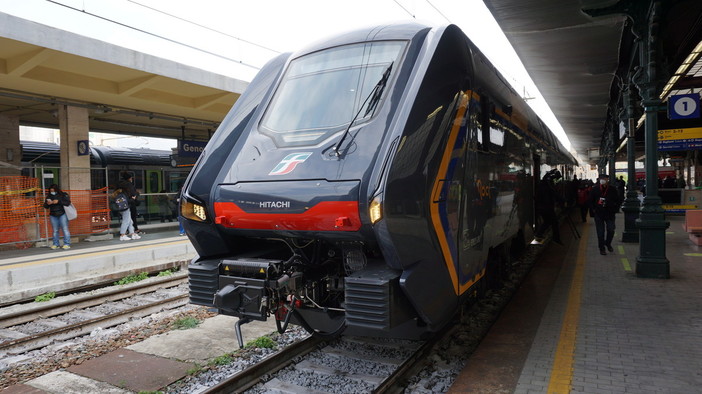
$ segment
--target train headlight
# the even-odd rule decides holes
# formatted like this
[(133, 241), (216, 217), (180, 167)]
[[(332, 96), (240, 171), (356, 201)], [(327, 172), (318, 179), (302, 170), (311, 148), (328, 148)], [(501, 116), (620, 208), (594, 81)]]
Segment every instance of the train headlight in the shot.
[(372, 224), (374, 224), (381, 219), (382, 219), (382, 205), (379, 199), (378, 198), (374, 198), (371, 203), (369, 209), (369, 213)]
[(205, 221), (207, 218), (205, 207), (201, 205), (187, 201), (182, 201), (181, 206), (181, 216), (191, 220), (200, 221)]

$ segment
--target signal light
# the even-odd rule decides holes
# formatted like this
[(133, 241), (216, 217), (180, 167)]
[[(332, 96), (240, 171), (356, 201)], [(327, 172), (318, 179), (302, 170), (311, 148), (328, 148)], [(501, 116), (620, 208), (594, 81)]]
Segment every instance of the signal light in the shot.
[(203, 222), (207, 219), (206, 211), (204, 206), (194, 203), (187, 201), (182, 201), (181, 206), (181, 216), (191, 220)]
[(378, 198), (376, 198), (372, 200), (372, 201), (369, 208), (369, 213), (370, 219), (372, 224), (374, 224), (381, 219), (382, 219), (382, 205)]

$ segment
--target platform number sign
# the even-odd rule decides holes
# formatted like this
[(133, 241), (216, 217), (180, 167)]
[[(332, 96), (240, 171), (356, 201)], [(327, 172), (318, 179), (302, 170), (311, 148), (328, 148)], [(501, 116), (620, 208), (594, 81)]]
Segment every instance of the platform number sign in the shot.
[(669, 119), (691, 119), (700, 117), (700, 95), (696, 93), (694, 94), (674, 95), (669, 98), (668, 113)]

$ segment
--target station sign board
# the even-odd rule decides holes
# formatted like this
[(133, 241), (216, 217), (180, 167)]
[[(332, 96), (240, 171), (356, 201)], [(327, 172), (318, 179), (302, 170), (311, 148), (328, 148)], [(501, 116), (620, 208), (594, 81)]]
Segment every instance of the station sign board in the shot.
[(199, 157), (205, 147), (207, 143), (206, 141), (186, 140), (178, 140), (178, 157)]
[(702, 127), (695, 127), (693, 128), (684, 128), (672, 129), (658, 130), (658, 150), (663, 151), (699, 150), (702, 150)]
[(693, 119), (700, 118), (700, 96), (697, 92), (692, 94), (684, 94), (671, 96), (668, 100), (668, 118), (672, 120), (675, 119)]

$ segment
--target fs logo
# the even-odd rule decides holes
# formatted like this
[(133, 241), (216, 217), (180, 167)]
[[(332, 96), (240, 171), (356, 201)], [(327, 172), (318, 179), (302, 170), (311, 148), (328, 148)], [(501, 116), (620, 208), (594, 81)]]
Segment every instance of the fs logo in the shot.
[(311, 156), (312, 152), (306, 152), (304, 153), (297, 153), (289, 154), (278, 163), (271, 171), (268, 175), (282, 175), (291, 173), (295, 169), (297, 165), (303, 162)]

